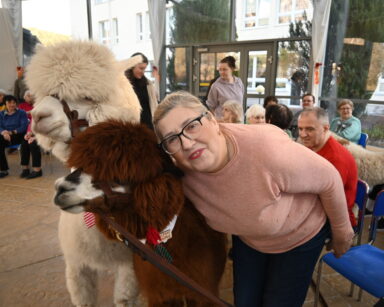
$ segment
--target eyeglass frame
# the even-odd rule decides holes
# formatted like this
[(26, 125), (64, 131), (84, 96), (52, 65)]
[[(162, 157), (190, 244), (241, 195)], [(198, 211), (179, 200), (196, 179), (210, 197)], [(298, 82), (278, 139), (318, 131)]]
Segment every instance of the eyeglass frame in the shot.
[[(163, 139), (158, 145), (161, 148), (168, 154), (171, 155), (177, 153), (182, 147), (182, 142), (181, 135), (190, 140), (194, 140), (188, 136), (184, 134), (184, 129), (188, 126), (195, 121), (197, 121), (199, 122), (201, 126), (203, 126), (202, 121), (201, 123), (202, 118), (209, 114), (207, 113), (209, 112), (205, 111), (199, 116), (193, 119), (186, 124), (184, 126), (179, 133), (175, 134), (173, 134)], [(180, 143), (180, 147), (177, 151), (173, 152), (172, 153), (167, 150), (164, 145), (164, 142), (173, 137), (177, 137), (179, 139)]]

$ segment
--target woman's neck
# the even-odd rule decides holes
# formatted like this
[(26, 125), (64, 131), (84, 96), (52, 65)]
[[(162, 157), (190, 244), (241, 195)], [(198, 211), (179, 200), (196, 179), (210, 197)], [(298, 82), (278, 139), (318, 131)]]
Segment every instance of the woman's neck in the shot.
[(234, 76), (232, 75), (227, 78), (224, 78), (222, 77), (223, 80), (230, 83), (234, 83)]

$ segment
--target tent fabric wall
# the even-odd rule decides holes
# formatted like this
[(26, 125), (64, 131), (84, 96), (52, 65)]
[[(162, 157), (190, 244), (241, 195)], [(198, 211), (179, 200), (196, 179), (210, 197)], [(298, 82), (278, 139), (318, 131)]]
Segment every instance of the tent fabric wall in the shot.
[(0, 67), (0, 88), (3, 89), (9, 93), (13, 93), (13, 88), (16, 77), (16, 66), (18, 66), (17, 52), (14, 46), (13, 39), (13, 32), (10, 14), (7, 9), (0, 8)]

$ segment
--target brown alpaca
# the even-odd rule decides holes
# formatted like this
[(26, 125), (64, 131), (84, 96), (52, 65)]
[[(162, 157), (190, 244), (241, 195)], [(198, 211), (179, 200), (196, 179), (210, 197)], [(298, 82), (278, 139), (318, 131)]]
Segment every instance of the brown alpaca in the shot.
[[(171, 255), (175, 266), (202, 286), (217, 295), (219, 282), (223, 273), (226, 259), (226, 240), (225, 235), (212, 230), (190, 202), (184, 198), (179, 170), (175, 168), (169, 157), (162, 152), (157, 145), (154, 133), (142, 125), (110, 121), (89, 128), (73, 140), (68, 165), (80, 170), (69, 175), (64, 179), (59, 179), (56, 185), (57, 191), (55, 202), (64, 210), (71, 212), (79, 212), (78, 207), (82, 206), (86, 211), (101, 210), (113, 218), (128, 231), (140, 239), (144, 239), (150, 226), (159, 231), (163, 230), (175, 215), (179, 215), (171, 237), (164, 245)], [(184, 297), (192, 306), (212, 306), (213, 304), (194, 292), (181, 285), (138, 256), (134, 255), (134, 267), (141, 291), (147, 299), (150, 306), (183, 306)], [(112, 197), (106, 201), (104, 195), (98, 188), (99, 182), (107, 182), (114, 186), (124, 187), (126, 193), (114, 192)], [(96, 215), (97, 226), (109, 239), (116, 240), (116, 233)], [(87, 197), (83, 196), (87, 189)]]

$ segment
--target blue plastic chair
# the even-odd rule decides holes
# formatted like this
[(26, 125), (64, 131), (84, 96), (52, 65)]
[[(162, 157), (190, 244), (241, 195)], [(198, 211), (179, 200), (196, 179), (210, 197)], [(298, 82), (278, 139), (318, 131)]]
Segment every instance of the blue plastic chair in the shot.
[(368, 134), (366, 133), (361, 133), (360, 140), (359, 138), (358, 145), (360, 145), (365, 148), (366, 148), (366, 146), (368, 139)]
[(366, 205), (368, 198), (369, 187), (367, 183), (364, 181), (359, 179), (357, 185), (356, 195), (355, 202), (358, 206), (359, 210), (358, 211), (358, 217), (357, 226), (355, 232), (357, 235), (357, 245), (361, 245), (361, 239), (364, 227), (364, 220)]
[(356, 285), (360, 287), (358, 301), (361, 301), (362, 291), (363, 290), (378, 298), (384, 298), (384, 250), (378, 248), (373, 246), (376, 236), (377, 226), (377, 222), (380, 217), (384, 216), (384, 189), (377, 196), (372, 214), (372, 219), (370, 227), (369, 238), (368, 244), (359, 245), (352, 248), (340, 258), (336, 258), (333, 253), (326, 253), (319, 262), (317, 284), (315, 298), (315, 306), (317, 306), (319, 299), (322, 265), (323, 261), (324, 262), (337, 272), (339, 273)]

